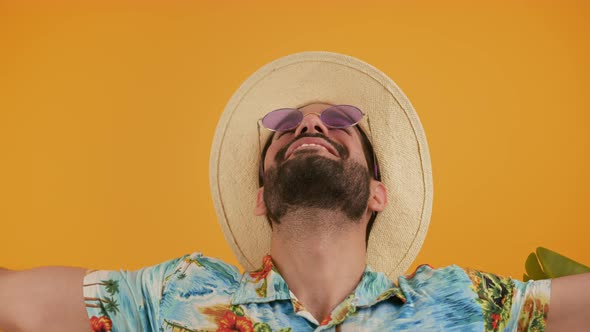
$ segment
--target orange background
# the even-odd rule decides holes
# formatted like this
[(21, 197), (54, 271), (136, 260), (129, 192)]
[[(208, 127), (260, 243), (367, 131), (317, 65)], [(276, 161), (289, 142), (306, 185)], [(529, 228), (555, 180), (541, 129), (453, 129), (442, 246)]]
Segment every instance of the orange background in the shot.
[(417, 262), (441, 266), (456, 264), (521, 278), (526, 255), (538, 246), (545, 246), (590, 265), (589, 214), (590, 185), (588, 148), (590, 137), (588, 90), (590, 86), (589, 8), (583, 1), (482, 3), (386, 1), (378, 2), (308, 1), (287, 3), (279, 1), (168, 1), (160, 3), (68, 4), (0, 3), (0, 265), (16, 269), (45, 265), (68, 265), (107, 269), (135, 269), (198, 250), (236, 264), (218, 226), (209, 191), (208, 174), (209, 151), (216, 123), (229, 97), (254, 70), (277, 57), (304, 50), (325, 50), (346, 53), (371, 63), (391, 76), (409, 97), (422, 120), (429, 141), (434, 173), (434, 205), (430, 230)]

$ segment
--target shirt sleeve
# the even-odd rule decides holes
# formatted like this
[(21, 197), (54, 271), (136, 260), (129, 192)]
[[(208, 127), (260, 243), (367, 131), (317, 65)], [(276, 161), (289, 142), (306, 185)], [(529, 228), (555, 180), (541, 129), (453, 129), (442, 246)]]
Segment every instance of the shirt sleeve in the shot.
[(473, 289), (477, 294), (484, 318), (485, 331), (534, 331), (538, 332), (545, 331), (547, 315), (549, 308), (551, 280), (541, 280), (524, 282), (488, 273), (467, 269), (467, 273), (472, 282)]
[(87, 312), (93, 332), (142, 331), (158, 331), (158, 321), (161, 295), (167, 276), (171, 275), (185, 256), (153, 266), (134, 271), (115, 271), (99, 270), (87, 271), (83, 284), (83, 293)]

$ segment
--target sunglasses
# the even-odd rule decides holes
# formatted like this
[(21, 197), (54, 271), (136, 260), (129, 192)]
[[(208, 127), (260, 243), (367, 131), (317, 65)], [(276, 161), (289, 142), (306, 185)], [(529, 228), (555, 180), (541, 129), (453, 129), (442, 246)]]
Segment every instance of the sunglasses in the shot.
[[(258, 142), (261, 159), (265, 155), (270, 142), (269, 140), (263, 150), (260, 141), (260, 125), (269, 130), (275, 132), (284, 132), (292, 130), (298, 127), (306, 116), (312, 114), (317, 115), (326, 127), (338, 129), (351, 127), (358, 124), (366, 114), (356, 107), (349, 105), (335, 105), (327, 108), (319, 113), (309, 113), (305, 114), (298, 109), (288, 108), (277, 109), (268, 113), (262, 118), (257, 123), (259, 138)], [(366, 141), (369, 151), (369, 155), (372, 155), (373, 173), (375, 179), (380, 181), (381, 177), (375, 154), (371, 145), (371, 141), (366, 135), (363, 130), (359, 127), (359, 131), (361, 135)], [(261, 160), (259, 170), (259, 185), (262, 186), (264, 174), (263, 160)], [(369, 117), (367, 115), (367, 122), (369, 126), (369, 132), (371, 134)]]
[(328, 108), (319, 113), (309, 113), (305, 114), (297, 109), (289, 108), (277, 109), (266, 114), (260, 121), (263, 127), (271, 131), (280, 132), (290, 131), (298, 127), (306, 116), (313, 114), (318, 115), (323, 124), (329, 128), (334, 128), (338, 129), (351, 127), (359, 123), (365, 114), (361, 110), (354, 106), (348, 105), (335, 105)]

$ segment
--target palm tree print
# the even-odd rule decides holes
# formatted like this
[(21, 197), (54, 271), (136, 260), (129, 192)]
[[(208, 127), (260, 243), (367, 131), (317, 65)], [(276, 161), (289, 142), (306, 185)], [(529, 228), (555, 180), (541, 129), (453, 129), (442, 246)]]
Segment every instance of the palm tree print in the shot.
[(119, 312), (118, 304), (116, 300), (114, 298), (110, 297), (106, 297), (105, 299), (106, 299), (104, 307), (105, 311), (108, 312), (115, 314)]
[[(98, 286), (104, 286), (107, 293), (112, 296), (106, 296), (103, 298), (96, 298), (86, 297), (84, 298), (85, 302), (92, 302), (90, 303), (86, 303), (86, 307), (97, 308), (101, 309), (101, 314), (108, 316), (108, 312), (109, 313), (115, 314), (119, 312), (119, 305), (115, 299), (114, 296), (119, 293), (119, 284), (118, 280), (109, 279), (107, 280), (102, 280), (101, 282), (88, 284), (84, 284), (83, 287)], [(96, 302), (98, 303), (91, 303)]]
[(203, 267), (203, 264), (198, 260), (195, 258), (187, 257), (183, 259), (184, 263), (186, 263), (183, 268), (179, 267), (174, 271), (174, 273), (169, 275), (165, 277), (164, 282), (168, 282), (171, 277), (175, 275), (176, 275), (177, 279), (183, 280), (182, 279), (186, 278), (186, 271), (190, 266), (190, 265), (194, 264), (200, 267)]
[(82, 285), (85, 287), (88, 286), (92, 286), (96, 285), (105, 286), (106, 291), (113, 296), (117, 293), (119, 292), (119, 285), (118, 280), (108, 279), (110, 280), (102, 280), (101, 282)]
[(86, 297), (83, 299), (87, 302), (98, 302), (98, 304), (90, 303), (86, 303), (86, 307), (96, 308), (100, 308), (102, 315), (108, 315), (108, 313), (115, 314), (119, 312), (118, 304), (116, 300), (112, 297), (98, 298), (94, 298)]
[(177, 332), (199, 332), (204, 331), (202, 332), (207, 332), (209, 331), (195, 329), (191, 329), (185, 326), (181, 325), (177, 323), (171, 322), (165, 319), (164, 320), (164, 326), (166, 329), (166, 331)]

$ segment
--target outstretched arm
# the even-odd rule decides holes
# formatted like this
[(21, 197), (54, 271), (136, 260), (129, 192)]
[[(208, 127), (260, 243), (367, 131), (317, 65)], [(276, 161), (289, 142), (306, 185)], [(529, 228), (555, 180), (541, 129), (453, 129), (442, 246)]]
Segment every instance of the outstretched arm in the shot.
[(566, 331), (570, 332), (581, 331), (588, 331), (590, 324), (590, 273), (576, 275), (552, 279), (550, 303), (547, 321), (547, 331), (552, 332)]
[(82, 284), (86, 269), (62, 267), (43, 267), (21, 271), (13, 271), (0, 268), (0, 330), (5, 332), (22, 331), (90, 331), (90, 325), (83, 301)]

